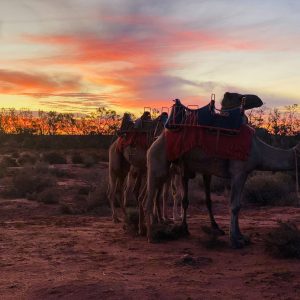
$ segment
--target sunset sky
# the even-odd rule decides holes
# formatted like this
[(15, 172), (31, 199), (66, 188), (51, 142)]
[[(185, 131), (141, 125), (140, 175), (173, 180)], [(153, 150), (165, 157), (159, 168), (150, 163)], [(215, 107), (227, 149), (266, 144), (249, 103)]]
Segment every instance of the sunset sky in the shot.
[(202, 105), (208, 102), (213, 92), (220, 101), (225, 91), (256, 94), (261, 97), (268, 107), (278, 107), (300, 102), (300, 1), (260, 0), (205, 1), (173, 0), (26, 0), (0, 1), (0, 107), (28, 108), (32, 110), (42, 109), (78, 113), (89, 112), (102, 105), (121, 111), (141, 111), (144, 106), (156, 107), (171, 106), (173, 98), (180, 98), (186, 104), (197, 104)]

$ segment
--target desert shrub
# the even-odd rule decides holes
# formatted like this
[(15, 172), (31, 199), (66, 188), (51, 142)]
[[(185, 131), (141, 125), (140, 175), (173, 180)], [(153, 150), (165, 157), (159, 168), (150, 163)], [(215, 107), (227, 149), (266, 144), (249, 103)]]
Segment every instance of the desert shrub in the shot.
[(2, 178), (6, 176), (7, 172), (7, 168), (4, 164), (4, 167), (0, 162), (0, 178)]
[(11, 157), (16, 159), (19, 158), (20, 154), (18, 151), (14, 151), (11, 153)]
[(61, 207), (60, 210), (61, 208), (61, 213), (64, 214), (71, 214), (69, 215), (73, 214), (73, 212), (72, 207), (67, 204), (63, 203), (62, 205), (61, 203)]
[(47, 174), (41, 176), (41, 174), (37, 173), (34, 168), (25, 168), (18, 173), (13, 176), (12, 181), (12, 185), (5, 191), (5, 195), (9, 197), (26, 197), (30, 199), (35, 199), (37, 195), (47, 188), (56, 186), (56, 182), (53, 177), (51, 177)]
[(88, 168), (94, 166), (97, 162), (93, 156), (92, 155), (88, 155), (83, 158), (83, 162), (85, 166), (86, 167)]
[(290, 222), (279, 222), (278, 227), (269, 232), (266, 238), (265, 243), (265, 248), (266, 252), (275, 257), (286, 258), (300, 258), (300, 231), (294, 223)]
[(18, 159), (17, 158), (17, 163), (20, 165), (34, 165), (38, 159), (37, 155), (35, 155), (31, 153), (21, 153)]
[(248, 179), (245, 186), (244, 193), (244, 200), (250, 203), (254, 203), (264, 205), (284, 205), (293, 204), (294, 198), (293, 193), (293, 182), (291, 177), (287, 174), (278, 172), (274, 174), (270, 173), (258, 173)]
[(81, 195), (88, 195), (90, 191), (90, 187), (86, 186), (83, 186), (78, 189), (78, 194)]
[(89, 193), (87, 199), (87, 205), (89, 210), (95, 208), (99, 206), (108, 206), (107, 189), (108, 184), (107, 183), (107, 179), (103, 178), (97, 185), (93, 187), (91, 191)]
[(66, 158), (60, 153), (56, 152), (47, 152), (49, 153), (45, 153), (43, 156), (44, 161), (48, 162), (50, 164), (66, 164), (67, 162)]
[(0, 164), (3, 167), (17, 167), (18, 165), (18, 164), (15, 158), (14, 158), (10, 156), (4, 156), (1, 161)]
[(66, 169), (56, 168), (51, 168), (50, 171), (50, 173), (54, 176), (58, 178), (61, 178), (70, 177), (70, 175)]
[(50, 172), (49, 168), (49, 164), (45, 162), (38, 162), (35, 164), (34, 171), (35, 173), (40, 174), (48, 174)]
[[(226, 179), (227, 178), (222, 178), (214, 176), (212, 176), (211, 185), (211, 192), (216, 193), (220, 193), (224, 192), (226, 186), (230, 186), (230, 180)], [(203, 189), (204, 189), (203, 177), (201, 175), (198, 180), (200, 188)]]
[(99, 151), (97, 151), (98, 161), (107, 162), (108, 162), (109, 158), (109, 154), (107, 149), (99, 149)]
[(79, 153), (73, 153), (71, 157), (71, 160), (73, 164), (82, 164), (83, 162), (83, 158), (81, 154)]
[(54, 204), (59, 203), (59, 198), (60, 196), (58, 190), (54, 188), (46, 188), (38, 194), (37, 193), (36, 200), (37, 200), (46, 204)]

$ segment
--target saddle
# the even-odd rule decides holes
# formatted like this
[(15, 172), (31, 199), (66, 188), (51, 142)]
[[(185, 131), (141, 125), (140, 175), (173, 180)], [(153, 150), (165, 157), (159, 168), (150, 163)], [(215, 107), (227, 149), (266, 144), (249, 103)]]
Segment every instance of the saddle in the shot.
[(151, 133), (154, 129), (154, 125), (153, 120), (141, 120), (140, 118), (138, 124), (132, 120), (130, 114), (126, 113), (124, 113), (121, 124), (120, 128), (118, 131), (118, 135), (121, 136), (125, 135), (127, 133)]
[(165, 127), (168, 129), (179, 129), (183, 127), (201, 127), (207, 128), (208, 131), (212, 133), (216, 132), (220, 133), (232, 134), (236, 134), (240, 129), (241, 125), (245, 123), (245, 116), (244, 112), (243, 101), (241, 106), (230, 109), (221, 109), (220, 111), (215, 108), (215, 101), (213, 100), (207, 105), (201, 108), (197, 109), (191, 109), (185, 106), (181, 103), (179, 99), (176, 99), (174, 104), (172, 107), (170, 115), (166, 123)]

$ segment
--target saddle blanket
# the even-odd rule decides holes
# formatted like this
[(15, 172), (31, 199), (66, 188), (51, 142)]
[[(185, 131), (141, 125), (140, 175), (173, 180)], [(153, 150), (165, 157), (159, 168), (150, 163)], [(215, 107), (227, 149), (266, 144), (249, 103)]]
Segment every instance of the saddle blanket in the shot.
[(150, 142), (149, 134), (145, 132), (127, 132), (125, 135), (118, 137), (117, 142), (117, 150), (121, 152), (122, 152), (124, 148), (128, 146), (139, 147), (146, 150), (148, 149), (151, 143)]
[(247, 160), (250, 153), (252, 138), (255, 132), (254, 129), (247, 125), (242, 125), (239, 132), (235, 135), (223, 134), (218, 134), (217, 130), (212, 133), (205, 128), (197, 127), (184, 127), (178, 131), (165, 130), (166, 144), (167, 158), (169, 161), (173, 161), (181, 157), (185, 153), (196, 147), (198, 147), (204, 151), (208, 156), (224, 159), (237, 160)]

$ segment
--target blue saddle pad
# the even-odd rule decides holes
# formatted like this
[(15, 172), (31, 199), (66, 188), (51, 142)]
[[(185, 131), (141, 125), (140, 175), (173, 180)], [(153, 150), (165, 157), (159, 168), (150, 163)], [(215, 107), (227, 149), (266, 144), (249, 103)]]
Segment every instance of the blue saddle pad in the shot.
[(240, 107), (228, 110), (223, 110), (219, 113), (216, 113), (214, 106), (210, 104), (198, 109), (191, 109), (185, 106), (177, 99), (176, 99), (168, 119), (165, 126), (166, 128), (171, 129), (177, 128), (181, 126), (192, 126), (213, 127), (217, 128), (226, 129), (238, 130), (243, 123), (243, 114), (239, 108)]

